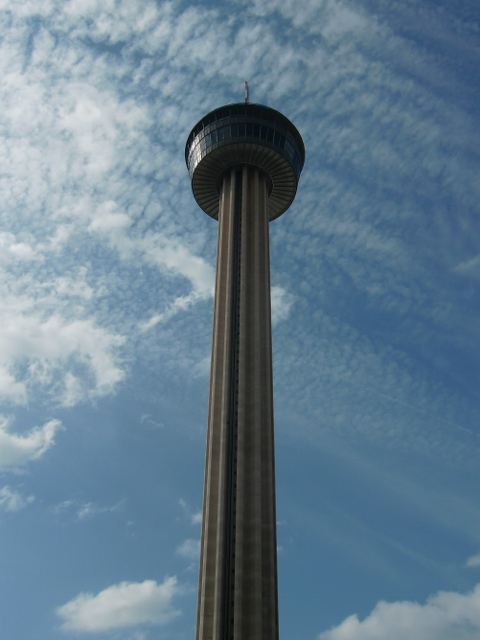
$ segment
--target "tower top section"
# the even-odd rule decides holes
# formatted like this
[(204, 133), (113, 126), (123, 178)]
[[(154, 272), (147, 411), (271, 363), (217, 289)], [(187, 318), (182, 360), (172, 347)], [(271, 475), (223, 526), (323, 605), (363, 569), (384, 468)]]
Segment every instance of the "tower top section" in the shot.
[(235, 103), (217, 108), (206, 115), (195, 125), (188, 138), (185, 150), (185, 157), (191, 180), (193, 194), (198, 204), (206, 213), (217, 220), (219, 208), (219, 195), (221, 180), (226, 171), (236, 166), (247, 165), (257, 166), (269, 176), (270, 188), (268, 202), (270, 220), (280, 216), (291, 204), (295, 196), (299, 179), (305, 161), (305, 148), (301, 135), (293, 124), (281, 113), (264, 105), (245, 103)]

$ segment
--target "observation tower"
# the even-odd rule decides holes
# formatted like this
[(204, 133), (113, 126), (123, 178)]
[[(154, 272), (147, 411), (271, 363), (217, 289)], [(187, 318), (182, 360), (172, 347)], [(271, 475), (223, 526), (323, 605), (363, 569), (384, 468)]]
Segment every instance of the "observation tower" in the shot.
[(196, 640), (278, 640), (277, 559), (274, 454), (270, 279), (269, 252), (269, 221), (281, 215), (293, 202), (305, 157), (304, 144), (298, 131), (286, 117), (274, 109), (246, 102), (219, 107), (205, 116), (193, 128), (186, 143), (185, 156), (195, 199), (200, 207), (219, 222), (204, 492)]

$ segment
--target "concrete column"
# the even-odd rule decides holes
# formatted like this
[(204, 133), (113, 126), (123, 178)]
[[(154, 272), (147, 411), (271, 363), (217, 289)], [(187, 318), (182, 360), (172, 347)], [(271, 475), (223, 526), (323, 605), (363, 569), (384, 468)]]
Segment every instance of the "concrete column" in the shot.
[(205, 475), (199, 594), (197, 618), (197, 640), (278, 640), (278, 624), (273, 416), (268, 208), (268, 177), (254, 166), (245, 165), (228, 171), (221, 185), (210, 392)]

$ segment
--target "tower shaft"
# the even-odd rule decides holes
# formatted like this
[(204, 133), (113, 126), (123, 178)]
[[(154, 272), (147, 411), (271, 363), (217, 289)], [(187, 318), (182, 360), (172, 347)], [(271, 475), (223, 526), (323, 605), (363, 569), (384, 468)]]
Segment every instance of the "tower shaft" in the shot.
[(305, 159), (305, 148), (299, 132), (285, 116), (272, 108), (248, 103), (222, 106), (205, 115), (190, 132), (184, 151), (195, 200), (206, 213), (219, 221), (210, 389), (197, 618), (197, 640), (278, 640), (278, 620), (271, 330), (269, 254), (269, 222), (283, 214), (293, 201)]
[(197, 620), (197, 640), (278, 640), (278, 624), (272, 370), (268, 197), (270, 185), (268, 177), (260, 168), (244, 164), (228, 170), (223, 177), (220, 188), (218, 244), (210, 389)]

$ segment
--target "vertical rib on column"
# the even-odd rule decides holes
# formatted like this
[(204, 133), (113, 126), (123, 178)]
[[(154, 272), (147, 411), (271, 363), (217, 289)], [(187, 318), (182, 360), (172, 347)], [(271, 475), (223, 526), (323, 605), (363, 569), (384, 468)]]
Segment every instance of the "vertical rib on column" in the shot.
[(268, 194), (266, 175), (254, 167), (247, 166), (243, 168), (242, 259), (240, 298), (239, 388), (238, 397), (237, 518), (236, 573), (235, 608), (235, 638), (239, 640), (276, 640), (278, 636), (275, 497), (274, 475), (273, 410), (269, 250), (269, 236), (267, 198)]
[(209, 407), (204, 487), (197, 623), (197, 640), (224, 639), (225, 603), (224, 597), (226, 584), (225, 567), (226, 554), (225, 521), (228, 493), (227, 471), (228, 467), (228, 417), (230, 409), (231, 365), (232, 325), (231, 313), (233, 288), (232, 284), (233, 272), (234, 219), (235, 199), (234, 176), (227, 174), (224, 179), (221, 193), (218, 238), (211, 368)]
[(266, 176), (255, 167), (244, 166), (241, 171), (234, 169), (225, 176), (221, 189), (210, 396), (203, 515), (199, 597), (197, 621), (197, 640), (278, 640), (273, 423), (273, 412), (267, 182)]

